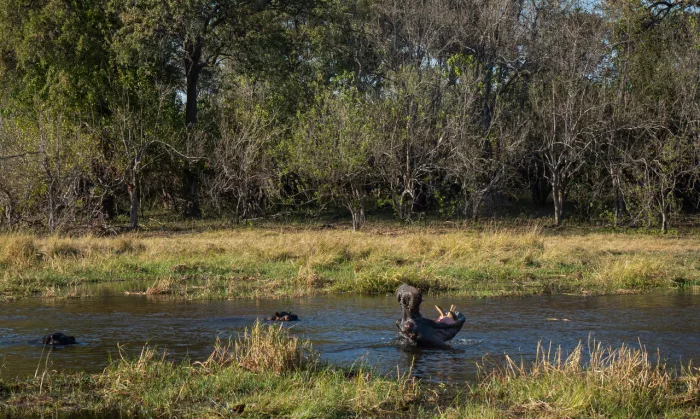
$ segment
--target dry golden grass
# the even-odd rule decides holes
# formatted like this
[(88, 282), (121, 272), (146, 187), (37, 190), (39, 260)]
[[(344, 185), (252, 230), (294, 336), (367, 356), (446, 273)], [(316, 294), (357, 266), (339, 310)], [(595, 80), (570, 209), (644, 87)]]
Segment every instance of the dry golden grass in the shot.
[(7, 235), (2, 237), (0, 249), (0, 264), (20, 268), (26, 268), (39, 262), (42, 255), (39, 250), (36, 240), (32, 237), (19, 235)]
[(507, 416), (572, 418), (577, 417), (652, 417), (677, 412), (685, 416), (694, 412), (698, 414), (700, 370), (691, 366), (684, 367), (679, 371), (667, 368), (658, 355), (653, 361), (644, 347), (635, 348), (624, 346), (617, 348), (602, 347), (599, 343), (590, 342), (587, 347), (580, 343), (570, 354), (565, 355), (562, 350), (538, 345), (536, 360), (528, 365), (506, 357), (506, 364), (491, 370), (482, 366), (482, 380), (473, 388), (474, 398), (500, 411)]
[(163, 278), (165, 279), (160, 279), (156, 281), (153, 285), (147, 288), (145, 294), (150, 295), (166, 295), (172, 293), (172, 288), (176, 281), (172, 278)]
[(295, 336), (291, 336), (282, 326), (266, 325), (256, 322), (250, 329), (246, 328), (243, 333), (234, 341), (224, 342), (217, 340), (214, 350), (209, 359), (202, 364), (206, 367), (214, 363), (220, 366), (227, 366), (234, 365), (255, 373), (271, 373), (279, 375), (293, 371), (314, 369), (318, 364), (318, 354), (313, 351), (310, 341), (302, 340)]
[(408, 282), (430, 291), (486, 295), (503, 295), (545, 293), (603, 293), (637, 291), (697, 283), (700, 278), (700, 236), (666, 237), (604, 233), (569, 235), (545, 234), (535, 226), (527, 229), (458, 230), (413, 228), (356, 232), (342, 230), (236, 229), (197, 233), (137, 233), (105, 238), (87, 236), (74, 238), (18, 236), (0, 236), (0, 291), (14, 295), (22, 293), (17, 283), (32, 285), (34, 294), (45, 288), (75, 282), (97, 282), (140, 279), (156, 282), (152, 292), (171, 290), (173, 295), (184, 295), (178, 287), (188, 286), (186, 281), (174, 281), (173, 276), (206, 281), (204, 288), (190, 287), (187, 292), (191, 298), (230, 298), (240, 296), (304, 295), (316, 292), (351, 291), (367, 293), (391, 292), (402, 282)]

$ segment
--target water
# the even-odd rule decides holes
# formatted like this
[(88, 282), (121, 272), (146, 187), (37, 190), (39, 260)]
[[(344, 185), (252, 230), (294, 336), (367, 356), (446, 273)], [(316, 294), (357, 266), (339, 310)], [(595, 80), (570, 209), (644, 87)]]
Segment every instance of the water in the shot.
[(194, 360), (203, 360), (209, 355), (216, 337), (234, 336), (258, 319), (280, 310), (293, 311), (302, 320), (285, 324), (293, 333), (309, 338), (325, 360), (334, 364), (351, 365), (361, 359), (384, 373), (412, 370), (413, 374), (428, 380), (458, 382), (475, 379), (476, 365), (487, 355), (497, 361), (507, 354), (516, 359), (532, 360), (539, 341), (560, 345), (568, 352), (581, 340), (587, 341), (589, 337), (616, 347), (623, 343), (638, 346), (640, 342), (651, 351), (659, 350), (663, 359), (672, 365), (700, 359), (700, 295), (674, 293), (593, 297), (561, 296), (487, 299), (426, 297), (422, 308), (425, 315), (437, 315), (433, 305), (447, 306), (454, 304), (467, 315), (467, 324), (446, 349), (419, 349), (403, 346), (398, 339), (394, 323), (400, 316), (400, 307), (393, 296), (372, 297), (351, 295), (322, 296), (287, 300), (254, 300), (187, 302), (139, 295), (111, 295), (67, 300), (27, 299), (0, 305), (0, 375), (4, 378), (33, 375), (43, 354), (42, 370), (48, 350), (41, 345), (28, 342), (51, 332), (58, 331), (75, 336), (80, 344), (50, 351), (48, 363), (50, 369), (98, 372), (119, 355), (118, 345), (126, 355), (137, 355), (146, 343), (166, 350), (175, 360), (188, 356)]

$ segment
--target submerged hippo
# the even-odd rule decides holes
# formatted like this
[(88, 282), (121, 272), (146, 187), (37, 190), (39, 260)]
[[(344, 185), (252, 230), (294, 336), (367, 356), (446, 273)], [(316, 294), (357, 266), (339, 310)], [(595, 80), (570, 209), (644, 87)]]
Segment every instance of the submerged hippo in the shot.
[(270, 321), (296, 321), (298, 320), (298, 316), (290, 312), (286, 312), (282, 311), (284, 312), (276, 312), (271, 316), (266, 318), (265, 320)]
[(397, 293), (397, 297), (402, 309), (402, 320), (397, 320), (396, 324), (402, 336), (414, 344), (429, 346), (439, 346), (450, 340), (460, 331), (464, 324), (466, 319), (462, 313), (454, 311), (454, 306), (447, 312), (436, 306), (440, 315), (436, 320), (429, 319), (422, 316), (419, 309), (422, 301), (422, 295), (420, 291), (414, 287), (404, 284), (399, 287)]
[(48, 334), (42, 337), (41, 342), (42, 344), (55, 346), (56, 345), (67, 345), (76, 344), (76, 339), (72, 336), (68, 336), (62, 333), (56, 332), (51, 334)]

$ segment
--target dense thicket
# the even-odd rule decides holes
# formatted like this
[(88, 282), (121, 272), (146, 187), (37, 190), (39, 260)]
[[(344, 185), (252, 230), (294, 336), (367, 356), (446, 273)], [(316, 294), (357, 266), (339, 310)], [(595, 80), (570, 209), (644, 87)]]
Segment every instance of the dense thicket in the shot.
[(238, 220), (283, 212), (312, 214), (327, 208), (348, 209), (355, 228), (360, 228), (369, 210), (391, 207), (397, 218), (410, 222), (429, 212), (438, 216), (476, 218), (505, 212), (516, 204), (518, 213), (541, 213), (538, 207), (552, 208), (555, 224), (570, 216), (614, 224), (657, 226), (664, 230), (679, 214), (698, 211), (700, 190), (694, 186), (700, 174), (700, 10), (694, 1), (607, 0), (588, 4), (577, 0), (127, 0), (0, 0), (0, 209), (4, 228), (38, 224), (52, 231), (74, 225), (100, 224), (125, 214), (136, 228), (143, 207), (187, 216), (224, 215)]

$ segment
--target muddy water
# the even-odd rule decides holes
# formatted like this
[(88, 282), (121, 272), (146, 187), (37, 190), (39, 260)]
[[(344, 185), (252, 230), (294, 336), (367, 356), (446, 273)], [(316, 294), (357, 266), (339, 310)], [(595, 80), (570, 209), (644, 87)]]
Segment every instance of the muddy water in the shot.
[(486, 354), (497, 360), (507, 353), (514, 358), (532, 359), (539, 341), (560, 345), (566, 350), (572, 349), (580, 340), (587, 341), (589, 337), (614, 346), (624, 343), (637, 346), (641, 343), (654, 352), (658, 348), (663, 358), (671, 364), (693, 360), (700, 364), (700, 294), (685, 293), (586, 297), (565, 296), (485, 299), (425, 297), (423, 308), (424, 314), (435, 315), (433, 304), (448, 306), (453, 303), (468, 316), (465, 327), (446, 349), (421, 350), (404, 346), (398, 341), (394, 322), (400, 315), (398, 304), (392, 296), (373, 297), (349, 295), (324, 296), (284, 300), (257, 300), (188, 302), (120, 294), (87, 298), (63, 300), (29, 299), (0, 305), (0, 375), (4, 378), (32, 375), (39, 365), (43, 368), (47, 354), (44, 346), (28, 342), (50, 332), (59, 331), (75, 336), (80, 344), (52, 350), (48, 358), (49, 369), (100, 372), (112, 358), (118, 357), (118, 344), (128, 354), (136, 355), (145, 344), (155, 345), (166, 350), (175, 359), (187, 356), (195, 360), (207, 358), (216, 337), (234, 336), (256, 320), (279, 310), (290, 310), (299, 315), (301, 321), (285, 324), (296, 334), (308, 337), (325, 360), (335, 364), (350, 365), (361, 359), (384, 372), (406, 371), (412, 366), (414, 374), (426, 379), (459, 382), (475, 378), (477, 364)]

